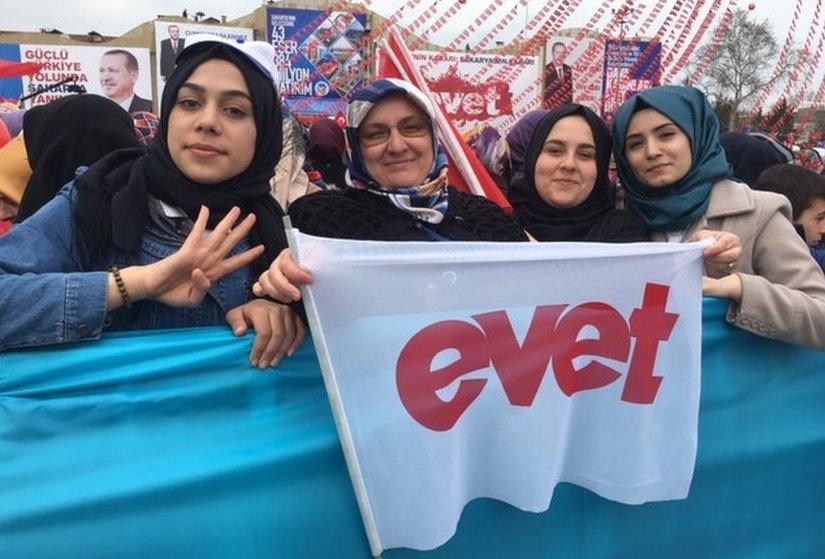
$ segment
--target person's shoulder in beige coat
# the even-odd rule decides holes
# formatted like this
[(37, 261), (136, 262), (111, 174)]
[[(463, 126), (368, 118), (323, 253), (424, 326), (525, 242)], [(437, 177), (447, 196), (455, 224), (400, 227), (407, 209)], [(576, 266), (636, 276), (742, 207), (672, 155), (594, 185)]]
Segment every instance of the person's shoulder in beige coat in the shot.
[[(742, 284), (741, 303), (731, 302), (726, 317), (728, 322), (740, 328), (761, 336), (819, 349), (825, 349), (825, 276), (811, 256), (808, 248), (791, 223), (791, 205), (787, 198), (779, 194), (751, 190), (747, 185), (730, 180), (721, 180), (714, 184), (706, 214), (684, 235), (687, 240), (698, 230), (707, 229), (734, 233), (740, 238), (742, 251), (736, 270)], [(654, 240), (663, 240), (660, 234), (654, 234)]]

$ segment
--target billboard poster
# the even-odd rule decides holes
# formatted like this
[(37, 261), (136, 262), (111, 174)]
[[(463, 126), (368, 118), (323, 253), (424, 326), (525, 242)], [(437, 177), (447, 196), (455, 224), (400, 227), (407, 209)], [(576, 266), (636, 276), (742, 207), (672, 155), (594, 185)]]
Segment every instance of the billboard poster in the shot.
[[(537, 81), (539, 69), (538, 58), (529, 56), (507, 56), (460, 52), (412, 51), (412, 59), (420, 69), (431, 91), (460, 131), (466, 134), (474, 128), (485, 124), (500, 130), (508, 128), (521, 116), (536, 107), (535, 94), (530, 95), (529, 90)], [(502, 75), (509, 74), (512, 79), (501, 79)], [(481, 80), (476, 78), (483, 75), (489, 78)]]
[[(119, 104), (129, 112), (152, 111), (152, 94), (149, 49), (113, 46), (101, 47), (52, 45), (6, 44), (0, 52), (0, 58), (16, 62), (30, 62), (42, 64), (40, 71), (33, 75), (1, 80), (0, 96), (14, 102), (27, 97), (23, 105), (28, 108), (36, 105), (45, 104), (68, 95), (83, 92), (106, 96)], [(44, 89), (57, 85), (47, 91)]]
[(267, 39), (276, 49), (276, 68), (279, 74), (279, 91), (286, 105), (298, 115), (333, 116), (345, 110), (347, 94), (360, 84), (363, 78), (362, 63), (364, 59), (363, 39), (366, 28), (366, 15), (346, 12), (269, 8), (267, 12)]
[(253, 30), (249, 28), (243, 28), (191, 23), (185, 23), (162, 21), (155, 21), (156, 80), (158, 105), (160, 105), (163, 91), (167, 77), (175, 67), (175, 60), (178, 53), (183, 47), (185, 38), (191, 34), (207, 33), (226, 38), (234, 39), (253, 40)]
[(541, 82), (542, 86), (542, 108), (552, 109), (571, 102), (580, 103), (598, 112), (601, 104), (602, 68), (602, 48), (598, 41), (591, 38), (578, 38), (563, 36), (553, 36), (547, 42)]
[(629, 40), (608, 40), (605, 45), (604, 54), (604, 67), (602, 87), (602, 107), (601, 113), (607, 122), (611, 123), (616, 111), (621, 104), (640, 91), (660, 85), (661, 75), (661, 43)]

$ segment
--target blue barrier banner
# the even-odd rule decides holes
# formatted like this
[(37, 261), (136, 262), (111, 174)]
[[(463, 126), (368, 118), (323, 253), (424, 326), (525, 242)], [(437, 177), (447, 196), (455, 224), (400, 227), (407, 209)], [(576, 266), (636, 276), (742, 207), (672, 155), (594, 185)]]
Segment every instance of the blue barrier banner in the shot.
[[(238, 340), (225, 328), (107, 335), (103, 340), (70, 346), (0, 354), (0, 556), (13, 558), (70, 557), (367, 557), (370, 553), (311, 342), (278, 369), (264, 374), (247, 366), (251, 336)], [(531, 514), (492, 500), (476, 500), (465, 509), (455, 537), (436, 551), (388, 550), (383, 557), (500, 557), (504, 556), (615, 557), (815, 557), (825, 555), (825, 475), (825, 354), (755, 337), (724, 324), (722, 302), (704, 300), (703, 369), (698, 461), (688, 500), (631, 506), (609, 501), (574, 485), (560, 484), (547, 513)]]

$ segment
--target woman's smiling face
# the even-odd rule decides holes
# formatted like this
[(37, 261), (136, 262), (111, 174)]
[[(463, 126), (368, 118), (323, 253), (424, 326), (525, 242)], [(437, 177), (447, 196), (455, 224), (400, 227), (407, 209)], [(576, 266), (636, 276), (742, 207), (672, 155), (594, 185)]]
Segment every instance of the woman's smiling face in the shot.
[(361, 152), (364, 160), (364, 166), (369, 175), (384, 188), (389, 189), (418, 186), (424, 182), (432, 169), (434, 161), (432, 127), (428, 117), (416, 104), (404, 95), (391, 95), (378, 102), (368, 113), (358, 128)]
[(169, 116), (167, 142), (171, 158), (180, 171), (190, 180), (204, 184), (216, 184), (241, 174), (250, 164), (255, 154), (257, 131), (250, 94), (242, 72), (233, 64), (223, 59), (211, 59), (198, 66), (181, 87)]
[(639, 181), (645, 186), (652, 188), (665, 187), (676, 183), (686, 176), (692, 165), (692, 155), (690, 139), (679, 127), (663, 114), (653, 109), (647, 108), (635, 113), (630, 122), (625, 142), (625, 158)]
[(556, 122), (545, 140), (543, 149), (536, 162), (534, 174), (536, 189), (544, 202), (553, 207), (563, 209), (576, 207), (588, 198), (594, 187), (597, 175), (596, 150), (593, 134), (587, 121), (581, 116), (573, 115), (562, 118)]

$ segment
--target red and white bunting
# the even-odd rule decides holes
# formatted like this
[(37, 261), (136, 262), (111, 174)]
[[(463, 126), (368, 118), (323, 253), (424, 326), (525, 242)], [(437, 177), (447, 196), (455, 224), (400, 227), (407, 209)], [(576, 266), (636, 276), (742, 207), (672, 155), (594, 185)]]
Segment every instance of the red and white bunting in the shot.
[(805, 112), (805, 113), (796, 126), (800, 131), (804, 131), (807, 126), (813, 118), (817, 111), (813, 109), (825, 101), (825, 74), (823, 74), (812, 100), (811, 109)]
[[(823, 45), (825, 41), (825, 24), (821, 21), (822, 9), (822, 0), (817, 0), (815, 11), (811, 22), (811, 26), (807, 35), (801, 51), (802, 58), (791, 73), (784, 88), (778, 98), (790, 99), (788, 104), (794, 109), (798, 107), (811, 85), (818, 68), (819, 61), (821, 57)], [(793, 111), (789, 111), (782, 119), (775, 124), (770, 132), (775, 135), (787, 122), (792, 116)], [(818, 36), (816, 47), (812, 51), (814, 36)], [(801, 88), (799, 82), (800, 76), (806, 76)]]
[[(777, 58), (778, 61), (785, 60), (794, 44), (797, 36), (796, 31), (797, 24), (801, 18), (801, 11), (804, 4), (805, 0), (797, 0), (794, 7), (790, 25), (782, 48)], [(752, 114), (756, 114), (771, 97), (774, 93), (777, 83), (777, 79), (783, 68), (782, 63), (777, 63), (774, 68), (768, 83), (772, 84), (768, 87), (764, 88), (753, 107)]]
[(684, 70), (693, 58), (693, 55), (702, 43), (709, 29), (714, 28), (717, 24), (717, 20), (724, 16), (728, 7), (730, 0), (714, 0), (714, 2), (706, 14), (697, 30), (684, 50), (679, 57), (677, 62), (671, 65), (666, 74), (663, 74), (663, 83), (670, 83), (678, 77), (680, 73)]
[[(676, 37), (672, 46), (667, 49), (667, 53), (662, 62), (662, 75), (670, 74), (670, 68), (679, 53), (684, 46), (689, 36), (695, 31), (694, 24), (699, 22), (699, 13), (701, 8), (707, 3), (703, 0), (693, 2), (693, 7), (689, 14), (685, 16), (680, 27), (680, 32)], [(719, 4), (720, 0), (717, 0), (713, 3)]]
[[(460, 1), (456, 1), (443, 13), (439, 17), (428, 30), (424, 31), (423, 36), (427, 38), (439, 30), (457, 15), (457, 14), (465, 5)], [(489, 10), (489, 5), (486, 11), (487, 13)], [(489, 18), (489, 13), (485, 16)]]
[(527, 0), (519, 0), (519, 2), (514, 5), (512, 9), (508, 11), (503, 19), (499, 21), (497, 25), (476, 45), (476, 50), (482, 50), (488, 48), (495, 39), (513, 20), (517, 16), (520, 7), (526, 10), (528, 5)]
[(729, 8), (725, 11), (725, 15), (714, 33), (710, 44), (708, 48), (704, 53), (696, 69), (690, 77), (692, 83), (698, 83), (718, 50), (726, 34), (735, 12)]
[[(496, 0), (487, 9), (477, 16), (473, 22), (468, 26), (452, 41), (443, 49), (446, 57), (446, 53), (450, 51), (454, 51), (460, 48), (475, 30), (493, 15), (498, 7), (502, 4), (503, 0)], [(439, 60), (429, 62), (422, 67), (422, 73), (426, 74)], [(493, 36), (499, 32), (501, 23), (494, 30), (487, 34), (486, 38)], [(502, 21), (510, 22), (511, 16), (509, 12)], [(486, 47), (478, 44), (475, 50), (481, 50)], [(517, 4), (511, 11), (513, 14), (517, 8)], [(523, 2), (527, 0), (519, 0)]]

